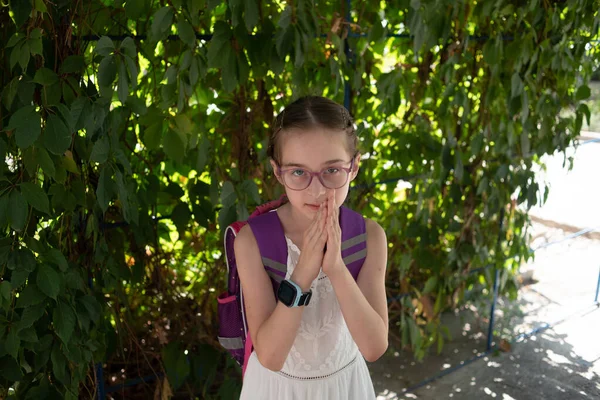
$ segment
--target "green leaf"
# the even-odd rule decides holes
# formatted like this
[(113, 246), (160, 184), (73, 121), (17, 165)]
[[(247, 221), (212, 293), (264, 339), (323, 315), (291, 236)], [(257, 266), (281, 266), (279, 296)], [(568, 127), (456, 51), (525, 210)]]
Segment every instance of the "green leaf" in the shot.
[(28, 42), (30, 49), (31, 55), (39, 55), (41, 56), (43, 52), (42, 40), (40, 39), (33, 39), (28, 41)]
[(81, 74), (86, 66), (84, 56), (80, 55), (71, 55), (64, 60), (59, 69), (59, 73), (64, 74), (72, 73)]
[(487, 40), (483, 48), (483, 55), (485, 62), (492, 66), (498, 64), (500, 60), (501, 54), (497, 45), (496, 45), (494, 40)]
[(40, 135), (41, 131), (41, 118), (34, 106), (28, 105), (18, 110), (11, 116), (9, 124), (7, 128), (8, 130), (15, 129), (16, 131), (15, 135), (17, 146), (24, 149), (32, 145)]
[(8, 210), (10, 210), (8, 217), (9, 223), (13, 230), (21, 232), (25, 227), (28, 215), (28, 210), (27, 203), (24, 197), (20, 191), (14, 190), (10, 193), (8, 206)]
[(127, 66), (127, 69), (129, 73), (129, 82), (131, 83), (131, 87), (134, 89), (138, 88), (137, 87), (138, 74), (139, 74), (137, 65), (133, 59), (125, 55), (124, 60)]
[(57, 74), (53, 71), (47, 68), (42, 68), (38, 69), (34, 77), (33, 82), (43, 85), (50, 85), (54, 84), (58, 82), (58, 78)]
[(43, 137), (44, 144), (47, 150), (56, 155), (62, 155), (71, 146), (72, 136), (69, 130), (60, 117), (52, 114), (48, 118)]
[(28, 307), (39, 304), (46, 298), (46, 295), (40, 291), (34, 283), (30, 281), (20, 294), (17, 300), (16, 307), (21, 308)]
[(24, 36), (19, 32), (18, 31), (14, 33), (9, 40), (6, 45), (5, 48), (9, 48), (13, 47), (18, 43), (24, 40)]
[(169, 159), (174, 162), (180, 162), (184, 159), (185, 153), (185, 144), (182, 138), (182, 136), (172, 129), (168, 129), (165, 135), (164, 135), (162, 143), (164, 151)]
[(227, 44), (225, 54), (226, 54), (225, 63), (222, 69), (222, 73), (221, 77), (223, 88), (228, 92), (232, 92), (237, 87), (238, 83), (238, 61), (234, 52), (230, 44)]
[(20, 186), (22, 192), (25, 198), (30, 205), (34, 208), (49, 215), (50, 214), (48, 197), (42, 188), (32, 182), (23, 182)]
[(44, 264), (39, 267), (37, 278), (37, 285), (42, 292), (46, 295), (56, 300), (59, 292), (60, 286), (59, 282), (60, 280), (58, 273), (49, 265)]
[(103, 212), (106, 213), (109, 203), (112, 198), (114, 191), (114, 181), (113, 181), (108, 167), (104, 167), (101, 171), (96, 192), (97, 199), (100, 206)]
[(462, 159), (461, 152), (457, 150), (455, 152), (455, 158), (454, 173), (456, 178), (459, 182), (462, 181), (464, 173), (464, 167)]
[(35, 159), (35, 148), (32, 146), (29, 147), (22, 152), (22, 159), (25, 169), (30, 176), (36, 176), (38, 168), (38, 164)]
[(147, 12), (146, 8), (151, 6), (153, 4), (148, 2), (145, 0), (128, 0), (125, 4), (125, 11), (128, 18), (132, 20), (138, 20), (146, 12)]
[(290, 5), (286, 5), (286, 6), (283, 12), (282, 12), (278, 21), (278, 27), (285, 29), (290, 25), (292, 16), (292, 9)]
[(171, 215), (171, 219), (177, 228), (179, 232), (183, 232), (186, 229), (191, 217), (191, 213), (187, 204), (183, 202), (179, 202), (175, 207)]
[(54, 179), (56, 170), (53, 162), (45, 148), (40, 147), (35, 149), (36, 150), (35, 154), (36, 160), (41, 167), (45, 174)]
[(14, 100), (18, 92), (19, 82), (19, 77), (14, 77), (2, 90), (2, 100), (4, 104), (7, 109), (11, 109)]
[(136, 114), (140, 116), (145, 116), (148, 110), (145, 103), (143, 99), (135, 96), (129, 96), (127, 102), (128, 107)]
[(118, 198), (121, 203), (122, 213), (127, 223), (133, 223), (137, 224), (138, 220), (138, 215), (137, 210), (134, 206), (133, 202), (134, 200), (134, 196), (130, 195), (130, 190), (131, 186), (127, 185), (124, 178), (123, 174), (118, 170), (116, 172), (116, 179)]
[(41, 13), (46, 13), (48, 12), (45, 2), (44, 4), (44, 0), (33, 0), (34, 8)]
[(56, 333), (65, 345), (69, 343), (75, 327), (76, 320), (76, 316), (70, 305), (67, 304), (61, 301), (58, 305), (54, 310), (53, 315), (53, 322), (54, 328)]
[(521, 94), (523, 90), (523, 83), (521, 79), (521, 78), (517, 72), (516, 72), (512, 74), (511, 85), (511, 97), (513, 98), (521, 95)]
[(436, 287), (438, 282), (438, 278), (436, 276), (432, 276), (426, 281), (425, 286), (423, 290), (423, 294), (429, 293), (433, 291)]
[(129, 87), (127, 71), (125, 63), (121, 60), (118, 64), (118, 68), (119, 72), (118, 77), (118, 89), (117, 91), (118, 97), (122, 104), (126, 103), (129, 93)]
[(90, 157), (90, 161), (100, 163), (104, 163), (108, 160), (108, 156), (110, 151), (110, 143), (107, 135), (103, 135), (96, 141), (92, 149)]
[(96, 45), (95, 52), (100, 55), (105, 57), (110, 55), (115, 51), (115, 47), (113, 42), (110, 38), (106, 36), (102, 36), (98, 41)]
[(124, 50), (121, 52), (133, 59), (137, 57), (137, 51), (136, 46), (134, 40), (130, 37), (126, 37), (121, 43), (119, 47), (120, 50)]
[(24, 269), (18, 269), (14, 271), (13, 272), (11, 276), (11, 284), (14, 289), (18, 289), (19, 288), (25, 283), (29, 276), (30, 272)]
[(32, 343), (37, 343), (39, 339), (37, 335), (36, 331), (34, 327), (28, 327), (30, 328), (26, 328), (19, 331), (18, 335), (21, 340), (24, 341)]
[(164, 125), (162, 121), (161, 121), (147, 127), (144, 131), (143, 138), (143, 142), (146, 147), (150, 150), (156, 150), (160, 148), (160, 144), (162, 140)]
[(242, 190), (247, 194), (248, 198), (252, 200), (256, 205), (261, 204), (261, 199), (259, 194), (258, 187), (254, 181), (248, 179), (244, 181), (241, 185)]
[(223, 208), (227, 208), (235, 204), (236, 199), (236, 195), (234, 187), (232, 182), (230, 181), (226, 181), (223, 185), (223, 186), (220, 199), (223, 206)]
[(589, 87), (590, 86), (584, 85), (578, 88), (575, 95), (575, 100), (577, 101), (581, 101), (587, 99), (591, 96), (591, 91)]
[(210, 42), (207, 55), (208, 59), (208, 66), (212, 68), (216, 67), (217, 68), (223, 67), (233, 51), (231, 45), (230, 40), (232, 36), (232, 32), (229, 26), (224, 21), (219, 21), (215, 24), (213, 36)]
[(19, 64), (24, 72), (26, 71), (29, 64), (30, 58), (30, 49), (29, 42), (24, 42), (20, 49), (19, 60)]
[(18, 330), (14, 328), (11, 329), (6, 338), (4, 343), (6, 352), (10, 355), (16, 360), (18, 355), (18, 351), (20, 346), (20, 340), (18, 336)]
[(18, 42), (13, 48), (10, 55), (10, 64), (9, 62), (10, 68), (11, 73), (15, 66), (18, 62), (20, 57), (21, 48), (23, 47), (23, 42)]
[(93, 322), (96, 323), (99, 321), (101, 315), (102, 309), (100, 304), (94, 296), (86, 295), (79, 298), (79, 302), (83, 305), (89, 314), (90, 317)]
[(298, 27), (297, 26), (295, 30), (294, 28), (295, 43), (294, 47), (295, 53), (295, 60), (294, 64), (296, 68), (300, 68), (304, 63), (304, 54), (302, 46), (302, 38), (303, 34), (302, 33)]
[(70, 375), (68, 371), (67, 364), (67, 359), (62, 353), (60, 349), (60, 344), (56, 341), (53, 346), (51, 354), (52, 366), (52, 370), (57, 379), (65, 385), (69, 385), (70, 381)]
[(44, 315), (45, 311), (45, 307), (26, 307), (23, 311), (19, 325), (19, 329), (23, 329), (31, 327), (36, 321)]
[(520, 135), (521, 149), (522, 155), (525, 155), (530, 153), (530, 141), (528, 132), (525, 130), (523, 130)]
[(80, 174), (80, 172), (75, 162), (72, 157), (68, 155), (68, 153), (61, 157), (62, 164), (65, 168), (68, 171), (74, 174)]
[(256, 26), (259, 20), (259, 11), (258, 6), (255, 0), (244, 0), (244, 11), (245, 9), (244, 17), (246, 28), (250, 31)]
[[(8, 193), (4, 193), (6, 194), (0, 195), (0, 228), (2, 229), (6, 227), (9, 223), (9, 199), (10, 195)], [(4, 251), (0, 252), (4, 255)], [(12, 213), (12, 209), (10, 212)], [(1, 264), (4, 262), (0, 263)]]
[(9, 256), (7, 264), (7, 268), (11, 270), (17, 270), (21, 269), (30, 272), (34, 271), (36, 267), (36, 261), (35, 257), (31, 251), (27, 248), (23, 247), (12, 252)]
[[(17, 382), (22, 380), (23, 376), (20, 365), (18, 363), (15, 359), (7, 357), (0, 357), (0, 374), (11, 382)], [(28, 4), (27, 1), (23, 3)], [(13, 398), (9, 397), (11, 400)]]
[(102, 60), (99, 66), (98, 71), (98, 82), (99, 86), (104, 87), (110, 87), (114, 81), (117, 75), (117, 68), (114, 56), (108, 56)]
[(58, 266), (60, 270), (64, 272), (67, 271), (68, 267), (68, 263), (65, 257), (61, 251), (53, 248), (53, 249), (48, 250), (45, 255), (45, 259), (49, 261)]
[(198, 154), (196, 162), (196, 170), (199, 174), (205, 169), (208, 160), (210, 148), (210, 143), (209, 139), (205, 136), (203, 136), (198, 147)]
[(166, 6), (160, 9), (154, 14), (151, 28), (153, 39), (157, 41), (164, 39), (168, 35), (170, 27), (171, 27), (174, 14), (171, 7)]
[(10, 300), (12, 295), (12, 287), (9, 281), (2, 281), (0, 284), (0, 293), (2, 297), (6, 300)]
[(185, 44), (191, 48), (194, 48), (196, 43), (196, 36), (193, 28), (188, 22), (184, 20), (180, 20), (177, 25), (177, 29), (180, 38)]
[(286, 28), (277, 32), (276, 37), (276, 49), (279, 56), (283, 59), (288, 55), (292, 48), (294, 41), (294, 34), (295, 30), (294, 26), (291, 25)]
[(169, 382), (174, 390), (176, 390), (182, 386), (190, 372), (190, 367), (185, 354), (178, 342), (171, 342), (161, 351), (162, 359), (164, 363)]

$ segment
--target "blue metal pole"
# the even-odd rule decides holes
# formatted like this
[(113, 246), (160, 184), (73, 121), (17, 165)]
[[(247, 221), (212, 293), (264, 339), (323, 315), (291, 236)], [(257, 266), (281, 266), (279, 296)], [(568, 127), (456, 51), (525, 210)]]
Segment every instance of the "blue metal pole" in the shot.
[[(490, 310), (490, 316), (488, 330), (487, 346), (487, 350), (490, 351), (492, 347), (493, 335), (493, 330), (495, 319), (495, 308), (497, 300), (498, 293), (498, 289), (499, 275), (500, 271), (496, 266), (493, 287), (493, 295), (492, 302)], [(502, 238), (503, 227), (504, 213), (504, 209), (501, 209), (499, 217), (499, 230), (497, 242), (497, 250), (499, 252)]]
[[(98, 400), (106, 400), (106, 392), (104, 383), (103, 372), (103, 367), (102, 362), (95, 363), (96, 374), (96, 378), (98, 383), (97, 392), (98, 396)], [(88, 282), (89, 288), (93, 290), (93, 277), (91, 271), (88, 277)], [(102, 231), (104, 231), (104, 227), (100, 224)], [(103, 217), (102, 220), (103, 223)]]
[[(348, 34), (344, 42), (344, 50), (346, 57), (347, 63), (351, 62), (350, 61), (350, 51), (348, 41), (348, 37), (350, 33), (350, 29), (349, 24), (350, 20), (351, 0), (347, 0), (346, 10), (346, 14), (345, 18), (348, 25), (347, 30), (348, 28)], [(344, 105), (347, 110), (351, 113), (350, 104), (350, 86), (349, 79), (346, 79), (344, 83)]]
[(103, 367), (101, 362), (100, 362), (96, 364), (96, 372), (98, 384), (98, 399), (101, 400), (105, 400), (106, 396), (106, 392), (104, 384), (103, 371)]
[(495, 271), (495, 275), (493, 287), (493, 298), (490, 311), (490, 317), (488, 329), (487, 350), (490, 351), (492, 347), (493, 334), (493, 330), (495, 319), (495, 306), (497, 301), (499, 276), (500, 270), (496, 268)]
[(594, 302), (598, 304), (598, 300), (600, 289), (600, 270), (599, 268), (598, 280), (596, 290)]

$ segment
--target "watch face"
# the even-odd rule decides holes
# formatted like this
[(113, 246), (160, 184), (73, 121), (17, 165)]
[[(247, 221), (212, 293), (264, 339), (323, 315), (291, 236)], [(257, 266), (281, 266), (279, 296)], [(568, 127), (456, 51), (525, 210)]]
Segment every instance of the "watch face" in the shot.
[(278, 296), (279, 300), (283, 302), (283, 304), (290, 306), (294, 302), (296, 295), (296, 290), (294, 287), (284, 280), (281, 283), (278, 290)]

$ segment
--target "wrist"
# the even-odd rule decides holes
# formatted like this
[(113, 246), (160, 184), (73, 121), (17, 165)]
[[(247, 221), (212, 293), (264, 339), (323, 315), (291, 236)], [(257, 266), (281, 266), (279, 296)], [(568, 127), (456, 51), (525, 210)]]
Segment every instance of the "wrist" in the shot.
[(324, 271), (330, 280), (334, 280), (345, 273), (348, 269), (341, 259), (339, 261), (331, 265), (332, 266), (326, 270), (328, 271)]
[(303, 273), (301, 269), (296, 268), (290, 277), (291, 280), (301, 288), (303, 292), (307, 292), (310, 289), (313, 279), (305, 273)]

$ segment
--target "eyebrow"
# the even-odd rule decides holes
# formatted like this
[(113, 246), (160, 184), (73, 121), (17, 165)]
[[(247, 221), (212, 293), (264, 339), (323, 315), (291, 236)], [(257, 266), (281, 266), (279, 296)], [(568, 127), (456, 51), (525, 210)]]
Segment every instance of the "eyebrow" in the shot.
[[(283, 167), (297, 167), (304, 168), (308, 169), (308, 167), (302, 164), (298, 163), (286, 163), (281, 166)], [(330, 160), (323, 163), (323, 165), (330, 165), (336, 163), (342, 163), (347, 162), (347, 161), (339, 159), (333, 159), (335, 160)]]

